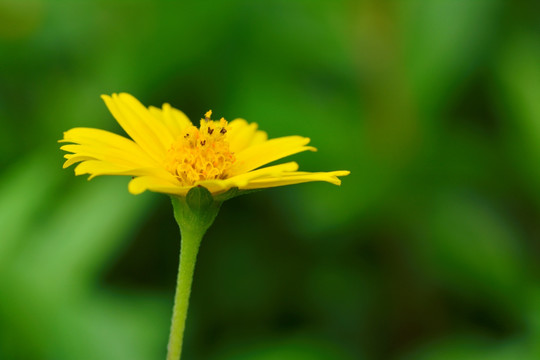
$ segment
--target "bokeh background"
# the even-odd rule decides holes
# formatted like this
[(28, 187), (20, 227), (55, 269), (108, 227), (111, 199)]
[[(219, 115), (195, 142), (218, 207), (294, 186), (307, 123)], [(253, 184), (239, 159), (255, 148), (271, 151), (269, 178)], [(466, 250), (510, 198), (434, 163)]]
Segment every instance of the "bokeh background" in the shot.
[(196, 121), (209, 109), (228, 119), (240, 117), (256, 122), (273, 137), (296, 134), (310, 137), (320, 152), (294, 156), (305, 171), (352, 170), (340, 188), (320, 182), (267, 190), (226, 202), (203, 242), (196, 271), (185, 341), (185, 359), (235, 360), (420, 359), (540, 359), (540, 270), (538, 266), (540, 230), (540, 6), (534, 1), (463, 0), (211, 1), (0, 1), (0, 360), (135, 360), (164, 359), (179, 251), (179, 237), (168, 197), (158, 194), (129, 195), (126, 178), (104, 177), (89, 181), (61, 168), (63, 160), (57, 141), (72, 126), (96, 127), (122, 133), (98, 95), (127, 91), (149, 106), (169, 102)]

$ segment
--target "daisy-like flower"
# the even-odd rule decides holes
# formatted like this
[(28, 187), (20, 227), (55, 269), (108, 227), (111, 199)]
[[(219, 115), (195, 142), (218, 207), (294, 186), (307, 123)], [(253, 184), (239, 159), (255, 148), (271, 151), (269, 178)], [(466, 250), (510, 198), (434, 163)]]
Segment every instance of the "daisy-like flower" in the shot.
[(308, 146), (309, 138), (298, 136), (282, 137), (268, 140), (266, 133), (258, 129), (256, 123), (249, 123), (240, 118), (229, 122), (222, 118), (218, 121), (211, 120), (211, 111), (207, 112), (199, 127), (195, 127), (184, 113), (165, 103), (161, 109), (152, 106), (147, 108), (131, 95), (123, 93), (102, 97), (114, 117), (132, 140), (107, 131), (90, 128), (74, 128), (65, 132), (61, 142), (73, 143), (60, 147), (67, 152), (64, 168), (77, 163), (75, 175), (89, 174), (91, 178), (101, 175), (127, 175), (135, 177), (130, 181), (128, 188), (132, 194), (139, 194), (146, 190), (184, 197), (193, 186), (203, 186), (216, 196), (232, 188), (248, 190), (281, 186), (314, 181), (324, 181), (339, 185), (339, 176), (348, 175), (349, 171), (317, 172), (298, 172), (298, 163), (292, 162), (264, 167), (269, 163), (306, 150), (315, 151), (314, 147)]
[(78, 163), (74, 170), (76, 175), (90, 174), (89, 179), (101, 175), (132, 175), (128, 188), (132, 194), (139, 194), (147, 190), (171, 195), (175, 218), (181, 230), (181, 250), (178, 276), (167, 355), (167, 360), (179, 360), (181, 355), (182, 342), (194, 269), (199, 246), (204, 234), (214, 220), (223, 201), (247, 191), (314, 181), (325, 181), (339, 186), (341, 182), (338, 176), (348, 175), (350, 171), (316, 172), (300, 172), (296, 162), (265, 166), (275, 161), (300, 152), (317, 150), (307, 145), (311, 139), (299, 136), (290, 136), (267, 140), (267, 134), (257, 129), (257, 124), (238, 119), (228, 122), (222, 118), (218, 121), (211, 119), (211, 110), (206, 113), (198, 128), (191, 123), (184, 113), (165, 103), (161, 109), (153, 107), (147, 108), (131, 95), (123, 93), (101, 96), (112, 114), (131, 139), (107, 131), (90, 128), (75, 128), (65, 132), (61, 142), (71, 143), (60, 147), (67, 152), (64, 168)]

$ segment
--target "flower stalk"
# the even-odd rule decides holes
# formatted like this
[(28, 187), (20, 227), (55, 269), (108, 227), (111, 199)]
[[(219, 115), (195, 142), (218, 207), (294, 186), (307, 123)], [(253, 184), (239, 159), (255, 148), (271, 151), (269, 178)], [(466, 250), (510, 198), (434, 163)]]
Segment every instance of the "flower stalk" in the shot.
[(167, 360), (179, 360), (181, 356), (184, 330), (189, 304), (189, 300), (194, 272), (197, 256), (201, 241), (206, 231), (212, 224), (219, 210), (222, 201), (215, 201), (209, 191), (203, 187), (195, 187), (190, 190), (185, 198), (181, 197), (171, 197), (174, 211), (174, 215), (180, 229), (181, 237), (181, 244), (180, 257), (177, 281), (168, 346), (167, 356)]

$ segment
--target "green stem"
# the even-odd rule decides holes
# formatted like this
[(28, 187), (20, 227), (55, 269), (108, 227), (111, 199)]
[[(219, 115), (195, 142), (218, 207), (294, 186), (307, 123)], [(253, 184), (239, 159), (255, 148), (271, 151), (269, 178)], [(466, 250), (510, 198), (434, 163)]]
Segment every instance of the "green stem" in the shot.
[(191, 189), (186, 198), (178, 197), (171, 197), (174, 210), (174, 215), (180, 229), (181, 237), (181, 242), (180, 257), (177, 281), (168, 347), (167, 360), (179, 360), (181, 356), (183, 337), (188, 309), (194, 270), (201, 241), (206, 231), (213, 222), (219, 210), (221, 202), (215, 201), (207, 189), (200, 187), (196, 187)]
[(181, 230), (181, 246), (180, 259), (174, 304), (168, 348), (167, 360), (176, 360), (180, 359), (182, 348), (183, 337), (188, 308), (193, 276), (198, 250), (202, 239), (202, 234), (193, 233)]

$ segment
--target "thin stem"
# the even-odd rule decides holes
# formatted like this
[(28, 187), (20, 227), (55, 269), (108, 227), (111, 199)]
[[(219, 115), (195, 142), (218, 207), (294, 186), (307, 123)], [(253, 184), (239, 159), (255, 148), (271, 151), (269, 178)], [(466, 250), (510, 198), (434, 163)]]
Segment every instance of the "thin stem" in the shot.
[(172, 319), (168, 348), (167, 360), (179, 360), (181, 355), (183, 337), (188, 308), (194, 270), (198, 251), (202, 238), (202, 234), (181, 230), (181, 246), (180, 259), (175, 296)]
[(222, 202), (215, 201), (207, 189), (200, 187), (195, 187), (190, 190), (185, 198), (172, 196), (171, 198), (174, 211), (174, 215), (180, 229), (181, 237), (181, 244), (179, 265), (176, 289), (170, 333), (168, 345), (167, 360), (180, 360), (182, 349), (183, 336), (188, 309), (194, 270), (198, 252), (202, 238), (206, 231), (212, 224), (219, 211)]

